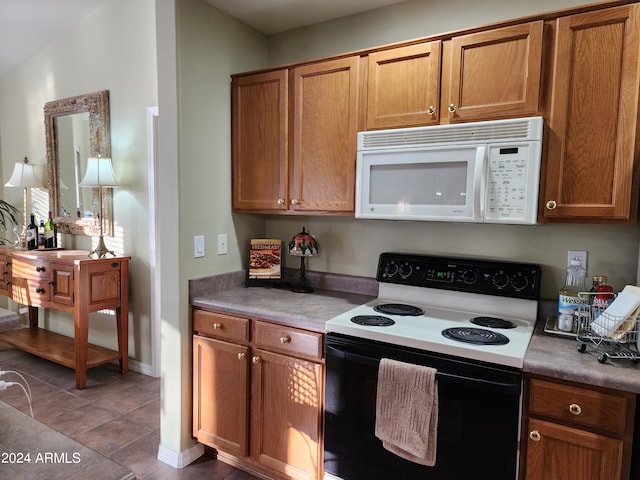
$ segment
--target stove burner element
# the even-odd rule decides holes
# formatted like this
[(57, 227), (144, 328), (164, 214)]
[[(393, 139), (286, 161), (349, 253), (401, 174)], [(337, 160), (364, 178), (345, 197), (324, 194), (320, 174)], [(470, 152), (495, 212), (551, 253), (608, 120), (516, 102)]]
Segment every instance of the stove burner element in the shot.
[(418, 316), (423, 314), (425, 312), (423, 310), (417, 307), (411, 305), (394, 303), (390, 303), (386, 304), (381, 304), (374, 307), (375, 312), (383, 313), (391, 315), (408, 316)]
[(351, 318), (351, 322), (361, 325), (366, 326), (390, 326), (395, 324), (395, 321), (387, 317), (376, 315), (359, 315)]
[(509, 341), (508, 337), (500, 333), (485, 329), (469, 327), (458, 327), (456, 328), (449, 328), (442, 331), (442, 335), (446, 338), (466, 343), (478, 345), (506, 345)]
[(508, 320), (496, 317), (483, 316), (471, 318), (470, 322), (476, 325), (493, 328), (508, 329), (516, 328), (516, 324)]

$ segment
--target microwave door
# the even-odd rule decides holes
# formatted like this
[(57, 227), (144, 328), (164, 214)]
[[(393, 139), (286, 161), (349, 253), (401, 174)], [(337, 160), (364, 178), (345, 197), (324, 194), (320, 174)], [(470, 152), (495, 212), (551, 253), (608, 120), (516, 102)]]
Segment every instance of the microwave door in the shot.
[(465, 146), (363, 151), (358, 153), (357, 164), (356, 205), (356, 218), (473, 222), (482, 222), (481, 201), (481, 188), (486, 152), (486, 145)]

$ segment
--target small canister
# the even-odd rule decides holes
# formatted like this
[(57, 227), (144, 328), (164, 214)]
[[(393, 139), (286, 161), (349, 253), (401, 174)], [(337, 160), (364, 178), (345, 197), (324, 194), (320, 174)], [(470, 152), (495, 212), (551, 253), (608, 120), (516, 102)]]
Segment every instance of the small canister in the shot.
[(574, 327), (575, 312), (574, 309), (564, 308), (559, 309), (558, 324), (558, 330), (569, 332), (573, 331)]

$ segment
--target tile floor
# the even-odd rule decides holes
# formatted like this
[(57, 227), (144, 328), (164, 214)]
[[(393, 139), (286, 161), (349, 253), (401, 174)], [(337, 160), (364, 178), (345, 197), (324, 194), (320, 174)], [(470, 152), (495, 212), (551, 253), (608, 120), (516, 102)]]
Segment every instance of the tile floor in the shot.
[[(205, 456), (183, 469), (176, 469), (156, 459), (159, 444), (160, 380), (131, 371), (125, 375), (119, 375), (116, 365), (105, 365), (88, 370), (87, 387), (83, 390), (75, 390), (75, 379), (73, 370), (33, 356), (0, 343), (0, 370), (20, 372), (26, 379), (31, 389), (33, 414), (35, 419), (132, 471), (137, 479), (152, 480), (257, 480), (256, 477)], [(21, 388), (14, 386), (0, 392), (0, 400), (28, 414), (29, 405)], [(7, 373), (1, 379), (7, 381), (20, 381), (19, 377)]]

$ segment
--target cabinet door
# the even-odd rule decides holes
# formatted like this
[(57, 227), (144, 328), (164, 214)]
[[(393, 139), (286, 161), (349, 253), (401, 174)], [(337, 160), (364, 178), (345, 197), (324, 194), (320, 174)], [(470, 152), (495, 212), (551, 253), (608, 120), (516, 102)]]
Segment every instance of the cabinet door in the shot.
[(367, 103), (367, 129), (409, 127), (439, 124), (440, 73), (441, 57), (441, 41), (427, 43), (371, 53), (368, 58)]
[(303, 479), (318, 479), (321, 468), (319, 464), (321, 444), (323, 381), (323, 365), (261, 350), (254, 350), (252, 374), (251, 456), (261, 464), (290, 478)]
[(233, 78), (232, 83), (232, 147), (233, 209), (238, 210), (270, 210), (275, 211), (287, 208), (288, 199), (287, 192), (288, 186), (287, 171), (288, 147), (287, 143), (288, 99), (288, 84), (287, 69), (278, 71)]
[(59, 264), (51, 263), (51, 270), (52, 279), (51, 290), (51, 300), (56, 303), (66, 305), (73, 305), (74, 301), (74, 269), (73, 265), (65, 264)]
[(634, 164), (638, 106), (638, 87), (640, 76), (638, 57), (639, 53), (638, 6), (632, 5), (558, 18), (552, 78), (552, 92), (548, 134), (545, 186), (542, 192), (541, 214), (545, 220), (567, 220), (580, 218), (584, 221), (612, 220), (624, 223), (634, 220), (637, 210), (637, 186), (634, 182)]
[(526, 480), (615, 480), (621, 478), (621, 474), (623, 451), (623, 441), (577, 429), (535, 419), (529, 419), (529, 437), (527, 446), (526, 469)]
[(348, 213), (354, 211), (355, 188), (356, 138), (358, 123), (358, 73), (359, 57), (349, 57), (342, 59), (303, 66), (293, 69), (293, 146), (291, 162), (290, 209), (297, 212), (341, 212)]
[(450, 74), (448, 97), (443, 107), (448, 109), (448, 122), (454, 122), (534, 115), (539, 112), (539, 106), (542, 64), (543, 21), (537, 21), (453, 38), (451, 43)]
[(197, 336), (193, 338), (193, 434), (200, 442), (235, 455), (244, 456), (248, 455), (248, 362), (249, 348), (244, 346)]

